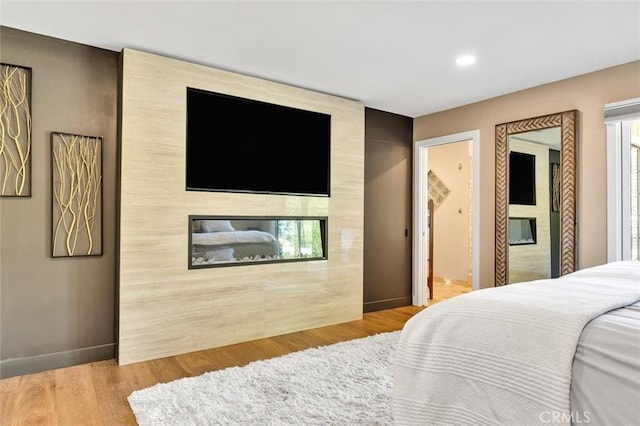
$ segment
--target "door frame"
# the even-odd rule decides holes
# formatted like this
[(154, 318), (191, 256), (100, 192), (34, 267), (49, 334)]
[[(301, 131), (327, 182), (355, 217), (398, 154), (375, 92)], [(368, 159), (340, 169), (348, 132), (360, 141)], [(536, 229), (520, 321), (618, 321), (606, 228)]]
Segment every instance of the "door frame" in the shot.
[(413, 226), (414, 231), (413, 240), (413, 259), (412, 304), (418, 306), (428, 305), (428, 292), (426, 284), (428, 273), (426, 257), (428, 250), (428, 238), (426, 238), (427, 222), (427, 185), (428, 159), (427, 148), (435, 146), (472, 140), (472, 203), (473, 207), (472, 222), (472, 290), (479, 290), (480, 246), (480, 201), (480, 129), (433, 138), (416, 141), (414, 145), (414, 172), (413, 181), (414, 193)]

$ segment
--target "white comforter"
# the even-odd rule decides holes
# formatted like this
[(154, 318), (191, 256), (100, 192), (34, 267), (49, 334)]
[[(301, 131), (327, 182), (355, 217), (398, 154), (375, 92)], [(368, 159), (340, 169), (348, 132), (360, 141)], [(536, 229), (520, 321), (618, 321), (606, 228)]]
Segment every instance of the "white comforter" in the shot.
[(554, 280), (543, 280), (488, 289), (466, 294), (432, 306), (412, 318), (404, 327), (395, 360), (393, 401), (394, 417), (397, 424), (444, 425), (521, 425), (546, 424), (569, 424), (581, 414), (571, 412), (570, 395), (572, 364), (580, 334), (590, 320), (610, 310), (629, 305), (640, 300), (640, 262), (617, 262), (582, 270)]

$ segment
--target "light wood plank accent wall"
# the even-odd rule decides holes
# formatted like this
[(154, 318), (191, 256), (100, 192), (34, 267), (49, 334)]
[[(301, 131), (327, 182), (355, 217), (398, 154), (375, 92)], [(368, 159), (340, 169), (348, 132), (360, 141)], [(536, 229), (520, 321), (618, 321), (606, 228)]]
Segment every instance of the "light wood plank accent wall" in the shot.
[[(126, 364), (354, 320), (362, 318), (363, 281), (364, 106), (359, 102), (128, 49), (122, 51), (122, 88), (119, 293), (119, 364)], [(185, 191), (186, 87), (191, 87), (330, 114), (332, 118), (331, 198), (277, 195), (189, 192)], [(272, 264), (188, 270), (188, 218), (190, 214), (207, 215), (328, 216), (328, 259), (324, 261)], [(299, 141), (304, 150), (304, 134)]]
[(543, 144), (527, 142), (511, 136), (509, 140), (509, 152), (514, 151), (529, 154), (535, 156), (535, 181), (536, 205), (509, 205), (509, 217), (536, 218), (537, 235), (536, 244), (508, 246), (509, 265), (508, 272), (508, 282), (513, 283), (546, 278), (551, 278), (551, 246), (549, 180), (549, 147)]

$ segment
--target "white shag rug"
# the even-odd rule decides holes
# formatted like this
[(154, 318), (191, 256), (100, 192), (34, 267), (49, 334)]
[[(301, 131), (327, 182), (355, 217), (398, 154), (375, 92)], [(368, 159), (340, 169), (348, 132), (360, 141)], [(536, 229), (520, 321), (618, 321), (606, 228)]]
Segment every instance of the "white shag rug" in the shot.
[(242, 367), (233, 367), (154, 386), (133, 392), (128, 399), (139, 425), (387, 425), (393, 423), (391, 411), (392, 367), (400, 332), (396, 331), (297, 352), (276, 358), (254, 362)]

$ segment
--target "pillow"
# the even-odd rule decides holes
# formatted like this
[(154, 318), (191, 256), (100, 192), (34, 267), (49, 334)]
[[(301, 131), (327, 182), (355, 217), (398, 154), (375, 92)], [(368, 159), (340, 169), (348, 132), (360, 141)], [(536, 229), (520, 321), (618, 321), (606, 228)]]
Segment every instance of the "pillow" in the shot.
[(202, 232), (230, 232), (235, 231), (231, 224), (229, 220), (201, 220), (201, 226)]

